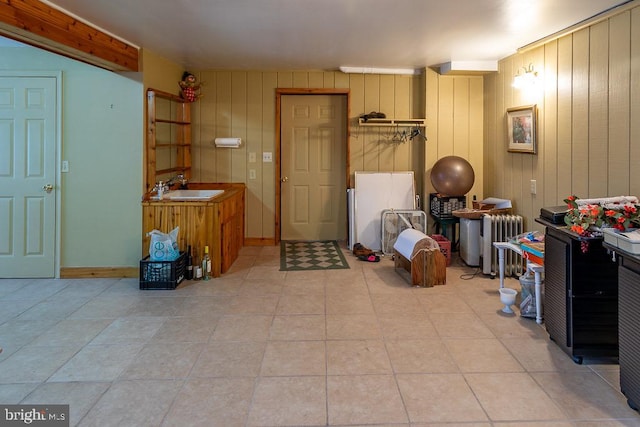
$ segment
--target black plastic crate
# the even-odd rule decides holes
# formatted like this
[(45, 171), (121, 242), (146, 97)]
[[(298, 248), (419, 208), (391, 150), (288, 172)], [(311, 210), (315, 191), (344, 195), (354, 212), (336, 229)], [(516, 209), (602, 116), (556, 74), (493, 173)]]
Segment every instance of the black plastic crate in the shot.
[(186, 262), (186, 252), (181, 252), (180, 256), (175, 261), (150, 261), (148, 256), (140, 261), (140, 289), (145, 290), (152, 289), (171, 290), (176, 288), (185, 278)]
[(453, 218), (452, 212), (456, 210), (466, 208), (466, 196), (444, 196), (437, 193), (430, 193), (430, 211), (433, 216), (440, 219)]

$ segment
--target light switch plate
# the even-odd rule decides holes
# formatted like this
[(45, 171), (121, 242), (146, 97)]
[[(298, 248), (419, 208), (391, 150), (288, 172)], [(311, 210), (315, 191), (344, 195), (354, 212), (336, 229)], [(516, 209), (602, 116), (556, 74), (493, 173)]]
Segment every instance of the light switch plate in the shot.
[(248, 162), (251, 163), (255, 163), (256, 161), (256, 153), (254, 152), (249, 152), (249, 157)]
[(256, 178), (256, 170), (254, 169), (250, 169), (249, 172), (249, 179), (251, 180), (255, 180)]
[(537, 181), (535, 180), (530, 180), (530, 192), (533, 196), (534, 195), (537, 193)]
[(61, 164), (61, 171), (62, 173), (66, 173), (69, 172), (69, 163), (67, 160), (63, 160)]

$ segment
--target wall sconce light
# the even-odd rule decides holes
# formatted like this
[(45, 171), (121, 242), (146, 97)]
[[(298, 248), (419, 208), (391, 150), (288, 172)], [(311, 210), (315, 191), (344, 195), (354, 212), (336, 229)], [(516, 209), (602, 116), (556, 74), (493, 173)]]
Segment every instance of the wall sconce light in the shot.
[[(514, 78), (512, 85), (514, 88), (519, 89), (532, 88), (536, 86), (539, 80), (538, 73), (534, 69), (533, 65), (529, 64), (528, 66), (518, 70), (518, 72)], [(523, 73), (520, 71), (523, 70)]]

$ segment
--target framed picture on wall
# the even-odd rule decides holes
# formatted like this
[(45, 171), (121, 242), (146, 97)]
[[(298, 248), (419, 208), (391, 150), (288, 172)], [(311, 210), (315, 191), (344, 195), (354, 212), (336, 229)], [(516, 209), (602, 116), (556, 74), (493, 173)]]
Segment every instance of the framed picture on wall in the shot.
[(508, 152), (514, 152), (536, 154), (537, 150), (536, 136), (536, 104), (517, 107), (507, 109), (507, 126)]

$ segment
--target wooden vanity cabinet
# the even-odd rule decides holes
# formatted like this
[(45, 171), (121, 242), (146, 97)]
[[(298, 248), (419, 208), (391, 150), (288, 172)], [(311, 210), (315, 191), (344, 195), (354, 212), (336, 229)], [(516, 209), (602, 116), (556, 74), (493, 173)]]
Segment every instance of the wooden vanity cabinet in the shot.
[(142, 202), (143, 218), (143, 257), (148, 255), (150, 241), (147, 233), (154, 229), (167, 233), (179, 225), (178, 242), (181, 251), (186, 251), (187, 247), (191, 245), (194, 261), (199, 262), (202, 258), (205, 246), (209, 246), (209, 250), (212, 261), (212, 276), (217, 277), (228, 271), (238, 256), (244, 242), (244, 220), (245, 188), (244, 184), (228, 184), (215, 187), (198, 184), (199, 189), (225, 189), (223, 194), (209, 201), (176, 201), (164, 200), (158, 201), (146, 200)]

